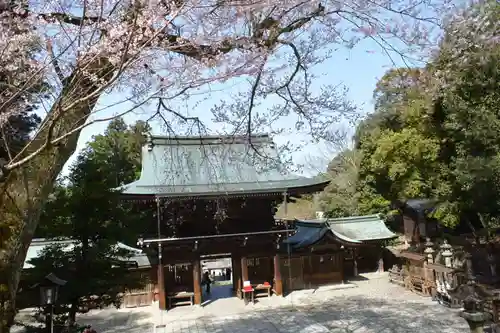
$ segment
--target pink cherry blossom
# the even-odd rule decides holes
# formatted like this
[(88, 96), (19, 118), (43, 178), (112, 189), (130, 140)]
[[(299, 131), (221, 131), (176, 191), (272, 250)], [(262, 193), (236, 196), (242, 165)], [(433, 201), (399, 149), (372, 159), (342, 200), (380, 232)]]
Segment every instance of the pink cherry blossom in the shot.
[[(254, 0), (36, 0), (23, 7), (23, 1), (17, 0), (9, 8), (5, 3), (0, 8), (0, 66), (7, 81), (0, 94), (0, 126), (26, 105), (37, 102), (52, 113), (55, 103), (63, 103), (56, 108), (67, 116), (78, 105), (90, 102), (91, 109), (99, 97), (110, 91), (125, 91), (141, 105), (151, 99), (185, 100), (208, 89), (209, 85), (243, 79), (248, 83), (245, 90), (226, 94), (227, 98), (213, 107), (214, 122), (222, 121), (233, 132), (288, 130), (277, 125), (282, 119), (291, 119), (301, 125), (292, 127), (318, 140), (327, 137), (341, 119), (352, 121), (360, 116), (356, 106), (346, 100), (346, 89), (340, 86), (314, 87), (315, 76), (311, 70), (331, 56), (338, 47), (353, 47), (365, 39), (374, 40), (381, 50), (368, 49), (367, 54), (388, 51), (404, 57), (424, 51), (437, 44), (440, 26), (447, 17), (449, 2), (438, 0), (426, 1), (425, 5), (415, 0), (348, 0), (344, 1)], [(39, 95), (32, 88), (44, 81), (50, 88)], [(273, 101), (273, 107), (264, 110), (260, 106), (264, 100)], [(76, 75), (82, 76), (77, 83), (70, 80)], [(84, 125), (76, 125), (71, 131), (79, 131)], [(168, 115), (177, 117), (179, 113), (165, 111)], [(60, 138), (54, 137), (46, 141), (55, 143)], [(87, 91), (82, 84), (95, 86)]]

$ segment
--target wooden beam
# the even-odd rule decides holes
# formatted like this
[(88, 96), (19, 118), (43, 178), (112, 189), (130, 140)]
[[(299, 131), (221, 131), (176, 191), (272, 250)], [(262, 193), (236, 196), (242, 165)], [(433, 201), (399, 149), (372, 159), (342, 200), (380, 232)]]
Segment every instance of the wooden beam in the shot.
[[(215, 255), (223, 253), (234, 253), (235, 251), (242, 252), (249, 255), (256, 256), (260, 255), (265, 256), (269, 256), (276, 251), (275, 238), (269, 238), (269, 242), (265, 243), (251, 244), (251, 237), (244, 248), (243, 246), (242, 248), (243, 240), (239, 240), (239, 243), (227, 244), (220, 243), (208, 244), (203, 242), (199, 243), (199, 248), (196, 254), (192, 250), (192, 245), (175, 248), (171, 247), (164, 247), (163, 252), (164, 263), (185, 262), (192, 262), (198, 254), (209, 255)], [(227, 255), (223, 255), (222, 257), (227, 257)]]

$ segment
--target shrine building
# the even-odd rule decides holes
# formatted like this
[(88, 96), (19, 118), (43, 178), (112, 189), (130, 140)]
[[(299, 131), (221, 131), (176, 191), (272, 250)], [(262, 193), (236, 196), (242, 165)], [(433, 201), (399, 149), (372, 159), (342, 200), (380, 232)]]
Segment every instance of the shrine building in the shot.
[(291, 174), (286, 169), (271, 138), (267, 135), (249, 136), (166, 137), (150, 136), (142, 149), (142, 169), (139, 179), (120, 188), (124, 199), (154, 203), (155, 220), (145, 226), (139, 243), (147, 254), (152, 265), (146, 269), (153, 271), (154, 297), (162, 310), (185, 297), (190, 305), (203, 303), (201, 258), (231, 257), (234, 295), (240, 297), (245, 286), (261, 287), (278, 296), (293, 290), (333, 283), (343, 283), (349, 276), (357, 275), (360, 265), (380, 269), (382, 242), (396, 236), (386, 228), (383, 220), (377, 215), (336, 219), (320, 219), (307, 221), (291, 220), (276, 220), (274, 216), (278, 204), (286, 205), (305, 194), (312, 194), (323, 190), (330, 181), (320, 178), (307, 178)]

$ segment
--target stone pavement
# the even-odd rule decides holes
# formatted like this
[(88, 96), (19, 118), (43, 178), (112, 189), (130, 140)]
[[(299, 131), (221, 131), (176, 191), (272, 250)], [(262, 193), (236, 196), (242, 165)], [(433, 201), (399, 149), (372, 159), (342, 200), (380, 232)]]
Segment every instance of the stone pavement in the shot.
[(157, 311), (152, 319), (156, 326), (165, 325), (156, 329), (157, 333), (281, 333), (289, 332), (300, 333), (322, 333), (326, 332), (343, 333), (411, 333), (415, 332), (438, 333), (456, 333), (469, 331), (466, 322), (457, 315), (457, 311), (448, 309), (438, 305), (430, 300), (409, 292), (398, 286), (388, 283), (386, 274), (372, 275), (368, 280), (354, 282), (346, 287), (355, 287), (346, 289), (330, 288), (295, 292), (285, 298), (275, 297), (261, 299), (257, 304), (245, 306), (242, 301), (235, 298), (217, 299), (204, 306), (195, 308), (183, 307), (174, 309), (166, 313)]
[[(79, 316), (77, 320), (81, 324), (90, 324), (100, 333), (283, 333), (419, 333), (459, 333), (469, 332), (466, 322), (458, 316), (457, 311), (443, 307), (430, 300), (407, 291), (403, 288), (389, 283), (386, 274), (366, 274), (364, 279), (345, 285), (325, 287), (319, 289), (293, 292), (286, 297), (261, 298), (256, 304), (244, 306), (244, 302), (234, 297), (228, 298), (228, 290), (222, 287), (213, 289), (212, 298), (199, 307), (179, 307), (167, 312), (151, 307), (128, 309), (108, 309), (90, 312)], [(20, 327), (11, 332), (23, 332)], [(160, 325), (165, 326), (154, 329)]]
[[(442, 307), (431, 300), (409, 292), (403, 288), (389, 283), (386, 274), (368, 274), (364, 280), (354, 281), (350, 284), (325, 287), (314, 290), (296, 291), (285, 297), (260, 298), (256, 304), (244, 306), (244, 302), (234, 297), (228, 298), (227, 289), (213, 289), (212, 298), (199, 307), (179, 307), (167, 312), (151, 307), (118, 310), (114, 309), (96, 310), (78, 316), (77, 321), (81, 324), (90, 324), (100, 333), (155, 333), (155, 326), (165, 325), (156, 329), (156, 333), (322, 333), (413, 333), (417, 332), (434, 333), (461, 333), (469, 331), (466, 322), (457, 315), (457, 311)], [(27, 319), (30, 312), (22, 310), (18, 317)], [(11, 332), (24, 332), (23, 327), (12, 328)]]

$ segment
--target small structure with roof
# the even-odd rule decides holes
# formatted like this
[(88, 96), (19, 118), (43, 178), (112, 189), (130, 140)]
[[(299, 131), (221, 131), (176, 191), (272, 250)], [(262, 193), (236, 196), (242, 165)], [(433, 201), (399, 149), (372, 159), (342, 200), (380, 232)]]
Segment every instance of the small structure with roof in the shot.
[[(41, 256), (42, 252), (46, 249), (52, 246), (60, 246), (62, 251), (67, 252), (73, 251), (74, 247), (78, 245), (78, 241), (71, 239), (58, 239), (34, 238), (31, 242), (24, 262), (23, 269), (33, 269), (32, 260)], [(127, 262), (130, 267), (142, 269), (152, 267), (146, 254), (140, 249), (132, 247), (118, 241), (116, 245), (117, 249), (128, 251), (129, 256), (122, 258), (116, 258), (117, 260)]]
[[(287, 290), (292, 290), (315, 287), (323, 284), (340, 283), (350, 277), (357, 275), (361, 267), (359, 260), (371, 253), (365, 265), (373, 265), (382, 264), (382, 245), (384, 241), (397, 237), (386, 226), (381, 216), (377, 215), (367, 215), (341, 218), (306, 220), (295, 220), (296, 233), (283, 241), (281, 248), (283, 252), (288, 253), (290, 259), (283, 264), (291, 268), (283, 270), (285, 276), (283, 279)], [(384, 269), (379, 265), (378, 269)]]

